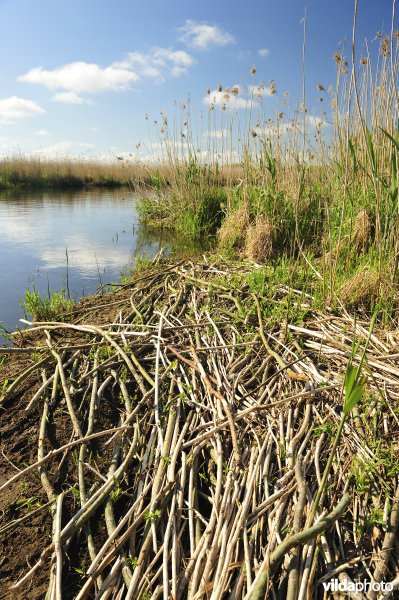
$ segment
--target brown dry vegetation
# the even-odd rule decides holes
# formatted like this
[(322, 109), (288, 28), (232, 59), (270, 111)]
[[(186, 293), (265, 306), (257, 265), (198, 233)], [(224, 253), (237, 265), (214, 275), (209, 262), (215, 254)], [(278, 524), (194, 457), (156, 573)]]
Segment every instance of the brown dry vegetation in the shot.
[[(111, 592), (121, 598), (186, 598), (188, 593), (204, 600), (211, 594), (232, 599), (267, 597), (293, 598), (300, 585), (314, 598), (322, 597), (321, 577), (331, 579), (338, 568), (340, 581), (361, 581), (370, 577), (389, 581), (395, 578), (399, 555), (394, 541), (399, 522), (396, 453), (398, 426), (395, 407), (399, 397), (399, 373), (395, 357), (399, 331), (375, 331), (371, 342), (364, 322), (313, 307), (311, 299), (279, 282), (275, 284), (249, 261), (227, 262), (206, 257), (203, 261), (161, 264), (141, 273), (111, 296), (87, 298), (68, 316), (69, 323), (38, 323), (28, 332), (14, 335), (14, 348), (1, 351), (0, 384), (3, 390), (1, 432), (3, 460), (0, 465), (1, 516), (0, 523), (0, 597), (9, 600), (50, 597), (58, 586), (64, 599), (106, 597)], [(329, 471), (324, 495), (316, 501), (322, 475), (331, 456), (342, 407), (342, 384), (354, 337), (366, 351), (366, 366), (372, 368), (364, 399), (347, 417), (337, 457)], [(100, 437), (83, 442), (83, 437), (92, 432)], [(122, 424), (122, 432), (105, 431)], [(45, 460), (39, 468), (34, 461), (43, 456)]]
[(256, 223), (248, 228), (247, 233), (245, 247), (245, 253), (247, 257), (257, 262), (265, 262), (272, 259), (276, 254), (276, 234), (275, 229), (269, 217), (260, 217)]

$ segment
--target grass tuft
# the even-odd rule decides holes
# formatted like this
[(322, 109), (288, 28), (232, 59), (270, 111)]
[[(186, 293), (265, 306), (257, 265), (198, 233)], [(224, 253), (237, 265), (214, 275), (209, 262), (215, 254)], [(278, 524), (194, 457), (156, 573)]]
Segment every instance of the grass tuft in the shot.
[(275, 229), (269, 217), (260, 217), (255, 225), (252, 225), (248, 228), (245, 247), (245, 253), (248, 258), (260, 263), (265, 262), (271, 259), (275, 256), (277, 251), (276, 244), (276, 234)]
[(68, 313), (72, 310), (75, 304), (73, 300), (68, 298), (64, 290), (52, 292), (52, 294), (50, 291), (48, 297), (42, 296), (35, 290), (26, 290), (21, 305), (26, 316), (31, 315), (34, 321), (46, 321), (61, 320)]
[(381, 295), (383, 286), (379, 273), (377, 271), (367, 267), (363, 267), (342, 285), (338, 291), (338, 295), (344, 306), (353, 309), (364, 308), (362, 309), (372, 310)]

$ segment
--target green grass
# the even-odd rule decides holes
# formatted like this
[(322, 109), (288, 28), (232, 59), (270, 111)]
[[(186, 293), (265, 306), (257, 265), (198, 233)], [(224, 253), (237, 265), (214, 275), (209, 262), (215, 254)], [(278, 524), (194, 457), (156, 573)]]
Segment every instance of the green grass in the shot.
[(60, 320), (74, 308), (74, 301), (67, 297), (64, 290), (52, 292), (50, 292), (48, 296), (42, 296), (35, 290), (27, 290), (25, 292), (23, 300), (21, 300), (21, 306), (24, 310), (25, 316), (31, 316), (34, 321), (53, 321)]

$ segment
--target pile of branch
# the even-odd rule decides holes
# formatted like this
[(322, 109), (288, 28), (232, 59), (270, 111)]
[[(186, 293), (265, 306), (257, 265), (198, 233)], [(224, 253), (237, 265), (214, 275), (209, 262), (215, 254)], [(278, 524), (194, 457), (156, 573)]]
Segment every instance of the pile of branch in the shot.
[[(72, 597), (103, 599), (187, 598), (194, 599), (280, 598), (301, 599), (324, 596), (323, 582), (393, 581), (392, 590), (399, 586), (399, 546), (395, 535), (399, 518), (399, 491), (394, 456), (397, 452), (399, 380), (395, 334), (373, 334), (366, 353), (367, 395), (348, 418), (321, 505), (313, 506), (342, 410), (342, 382), (355, 339), (364, 345), (368, 332), (368, 323), (356, 322), (348, 315), (313, 312), (300, 293), (285, 288), (253, 295), (244, 273), (254, 267), (210, 264), (205, 260), (155, 268), (112, 295), (101, 296), (92, 308), (82, 304), (71, 323), (31, 323), (23, 348), (1, 349), (3, 353), (31, 352), (31, 363), (4, 391), (2, 420), (28, 380), (31, 390), (26, 397), (26, 411), (40, 410), (41, 418), (36, 440), (26, 439), (25, 444), (37, 443), (37, 461), (16, 472), (10, 466), (10, 478), (0, 486), (0, 493), (17, 481), (39, 476), (52, 516), (51, 543), (43, 543), (35, 562), (29, 556), (25, 574), (12, 586), (21, 596), (40, 570), (48, 573), (47, 600), (66, 598), (64, 584), (74, 552), (86, 556), (86, 567)], [(269, 307), (293, 302), (307, 314), (305, 323), (268, 324)], [(54, 448), (47, 429), (58, 426), (60, 412), (69, 415), (64, 423), (70, 442)], [(111, 305), (116, 316), (111, 322), (100, 322), (101, 307), (108, 315)], [(0, 528), (2, 536), (21, 524), (17, 521)], [(104, 427), (104, 414), (112, 415), (113, 422)], [(352, 598), (368, 597), (352, 592)]]

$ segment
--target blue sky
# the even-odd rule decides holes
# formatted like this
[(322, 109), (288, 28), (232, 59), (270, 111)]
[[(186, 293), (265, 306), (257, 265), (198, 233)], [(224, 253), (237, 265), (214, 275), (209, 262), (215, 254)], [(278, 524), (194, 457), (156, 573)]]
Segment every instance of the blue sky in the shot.
[[(304, 2), (297, 0), (229, 1), (203, 0), (195, 3), (181, 0), (119, 0), (115, 2), (100, 0), (0, 0), (1, 45), (0, 116), (0, 154), (41, 152), (44, 156), (113, 157), (134, 151), (138, 142), (143, 156), (153, 151), (156, 143), (149, 133), (154, 119), (159, 121), (161, 110), (171, 121), (179, 111), (179, 107), (189, 94), (193, 113), (200, 119), (201, 111), (207, 113), (206, 92), (208, 88), (214, 93), (218, 86), (238, 86), (239, 93), (235, 100), (235, 110), (245, 109), (249, 85), (264, 83), (266, 91), (261, 95), (265, 118), (274, 116), (281, 106), (284, 91), (288, 91), (291, 105), (301, 98), (301, 72)], [(346, 55), (350, 56), (353, 4), (352, 0), (308, 0), (306, 4), (307, 18), (306, 73), (308, 115), (320, 114), (318, 82), (327, 88), (335, 82), (336, 70), (332, 56), (341, 40), (347, 40)], [(390, 31), (392, 6), (391, 0), (359, 0), (358, 35), (358, 55), (363, 54), (365, 37), (371, 42), (379, 30)], [(271, 80), (275, 81), (277, 94), (269, 94)], [(377, 40), (371, 43), (371, 49), (379, 49)], [(257, 68), (255, 77), (250, 76), (253, 65)]]

